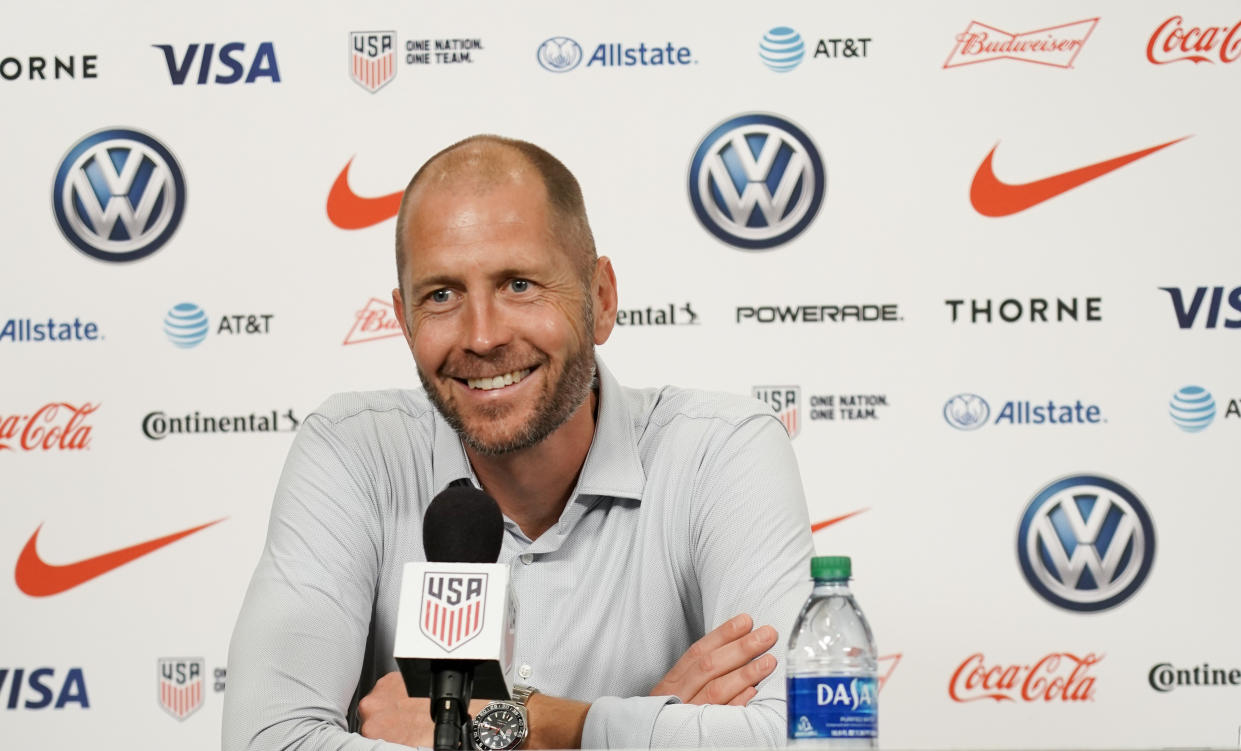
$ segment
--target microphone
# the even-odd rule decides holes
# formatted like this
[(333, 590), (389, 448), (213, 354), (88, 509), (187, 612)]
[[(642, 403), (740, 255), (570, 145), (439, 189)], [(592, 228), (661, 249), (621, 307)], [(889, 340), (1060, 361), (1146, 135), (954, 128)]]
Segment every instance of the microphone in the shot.
[(496, 563), (502, 545), (503, 521), (497, 502), (481, 491), (470, 486), (450, 486), (436, 496), (426, 511), (423, 524), (423, 540), (426, 563), (412, 562), (405, 564), (394, 646), (394, 654), (410, 696), (429, 696), (435, 725), (434, 748), (438, 751), (458, 751), (463, 745), (463, 730), (471, 697), (508, 699), (511, 694), (510, 676), (515, 633), (515, 613), (509, 588), (509, 567)]

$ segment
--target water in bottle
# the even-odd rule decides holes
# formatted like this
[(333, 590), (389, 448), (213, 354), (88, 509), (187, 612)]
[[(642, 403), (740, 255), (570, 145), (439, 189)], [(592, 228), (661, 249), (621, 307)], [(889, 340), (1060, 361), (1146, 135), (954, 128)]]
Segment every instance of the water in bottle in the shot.
[(814, 588), (798, 618), (789, 642), (787, 659), (788, 745), (854, 749), (877, 748), (877, 655), (872, 632), (848, 585), (851, 574), (851, 558), (844, 556), (822, 556), (811, 559)]

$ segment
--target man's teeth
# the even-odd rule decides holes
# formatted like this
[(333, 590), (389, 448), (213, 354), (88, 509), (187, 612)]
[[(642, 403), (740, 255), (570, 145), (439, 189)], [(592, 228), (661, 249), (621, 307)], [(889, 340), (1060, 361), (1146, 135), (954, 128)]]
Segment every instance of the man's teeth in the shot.
[(489, 378), (477, 378), (467, 379), (468, 386), (473, 389), (486, 390), (492, 390), (516, 383), (524, 379), (531, 372), (530, 368), (521, 370)]

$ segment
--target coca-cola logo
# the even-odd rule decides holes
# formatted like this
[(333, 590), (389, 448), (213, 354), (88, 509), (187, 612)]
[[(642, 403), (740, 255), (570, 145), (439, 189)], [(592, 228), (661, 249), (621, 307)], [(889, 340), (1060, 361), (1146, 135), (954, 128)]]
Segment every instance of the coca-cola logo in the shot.
[(1010, 32), (976, 21), (971, 21), (966, 30), (955, 37), (956, 44), (943, 67), (949, 68), (1001, 59), (1008, 59), (1069, 69), (1099, 20), (1095, 17), (1071, 23), (1023, 32)]
[(0, 450), (48, 451), (53, 450), (81, 450), (90, 446), (91, 425), (85, 424), (86, 417), (98, 410), (99, 404), (83, 403), (80, 407), (66, 402), (53, 402), (45, 405), (30, 415), (18, 415), (0, 416)]
[(342, 344), (347, 345), (393, 337), (402, 335), (401, 325), (394, 312), (392, 304), (376, 298), (370, 298), (364, 307), (356, 312), (354, 324)]
[(976, 653), (965, 659), (953, 674), (949, 687), (949, 695), (955, 701), (963, 703), (985, 699), (991, 699), (997, 702), (1008, 701), (1044, 702), (1061, 701), (1067, 702), (1090, 701), (1094, 699), (1095, 680), (1089, 671), (1104, 657), (1093, 652), (1080, 656), (1065, 651), (1048, 654), (1032, 664), (989, 665), (981, 653)]
[(1176, 15), (1166, 20), (1156, 28), (1149, 41), (1147, 49), (1147, 58), (1153, 64), (1165, 64), (1188, 60), (1197, 63), (1215, 63), (1215, 58), (1224, 63), (1234, 62), (1241, 54), (1241, 20), (1230, 27), (1222, 26), (1186, 26), (1182, 16)]

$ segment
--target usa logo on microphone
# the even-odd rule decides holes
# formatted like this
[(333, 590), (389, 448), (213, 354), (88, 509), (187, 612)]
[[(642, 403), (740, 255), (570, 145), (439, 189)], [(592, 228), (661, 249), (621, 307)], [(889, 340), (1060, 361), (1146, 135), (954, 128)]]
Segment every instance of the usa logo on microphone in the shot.
[(427, 572), (424, 576), (422, 604), (419, 621), (422, 633), (446, 651), (452, 651), (482, 632), (484, 622), (488, 574), (433, 573)]

